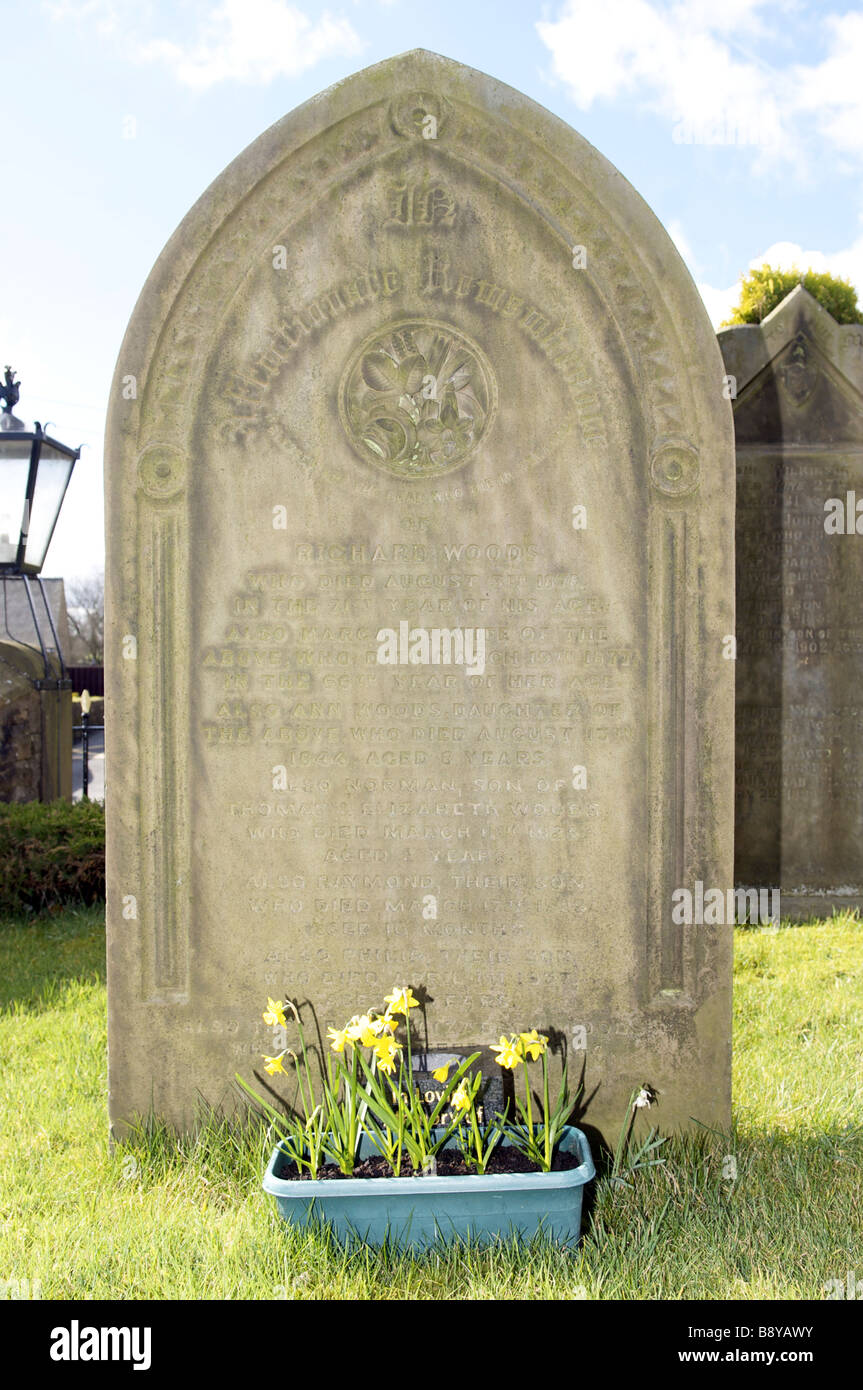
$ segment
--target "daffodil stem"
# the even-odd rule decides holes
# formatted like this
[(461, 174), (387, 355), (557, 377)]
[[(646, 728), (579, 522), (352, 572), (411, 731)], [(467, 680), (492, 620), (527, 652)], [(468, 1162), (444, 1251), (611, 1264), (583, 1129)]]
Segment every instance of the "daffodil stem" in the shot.
[(551, 1139), (549, 1121), (549, 1091), (548, 1058), (547, 1049), (542, 1053), (543, 1079), (544, 1135), (545, 1171), (550, 1173), (551, 1167)]
[(410, 1011), (406, 1007), (405, 1016), (405, 1023), (407, 1043), (408, 1085), (413, 1087), (414, 1081), (412, 1063), (411, 1036)]
[(477, 1170), (480, 1175), (484, 1173), (485, 1166), (483, 1162), (482, 1149), (482, 1143), (479, 1131), (475, 1107), (471, 1102), (471, 1119), (477, 1162)]
[(313, 1103), (314, 1099), (311, 1079), (302, 1026), (297, 1009), (291, 1006), (296, 1022), (305, 1071), (309, 1089), (309, 1109), (306, 1108), (306, 1100), (300, 1072), (299, 1061), (295, 1058), (295, 1065), (302, 1098), (304, 1111), (307, 1121), (310, 1112), (314, 1107)]
[(357, 1101), (358, 1065), (357, 1045), (352, 1050), (351, 1086), (350, 1109), (350, 1118), (349, 1141), (351, 1154), (356, 1156), (358, 1106)]
[(404, 1128), (404, 1098), (399, 1087), (398, 1110), (398, 1124), (397, 1141), (398, 1145), (396, 1157), (395, 1176), (399, 1178), (401, 1170)]
[(405, 1109), (403, 1088), (402, 1084), (404, 1064), (403, 1055), (400, 1055), (400, 1069), (398, 1089), (398, 1143), (397, 1164), (395, 1176), (399, 1178), (401, 1168), (405, 1123)]

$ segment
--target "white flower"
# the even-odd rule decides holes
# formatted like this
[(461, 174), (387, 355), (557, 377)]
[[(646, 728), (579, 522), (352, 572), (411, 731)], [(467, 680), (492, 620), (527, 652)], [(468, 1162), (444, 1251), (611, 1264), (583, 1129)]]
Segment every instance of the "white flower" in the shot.
[(653, 1098), (647, 1088), (642, 1087), (634, 1102), (634, 1108), (642, 1108), (649, 1107), (653, 1102)]

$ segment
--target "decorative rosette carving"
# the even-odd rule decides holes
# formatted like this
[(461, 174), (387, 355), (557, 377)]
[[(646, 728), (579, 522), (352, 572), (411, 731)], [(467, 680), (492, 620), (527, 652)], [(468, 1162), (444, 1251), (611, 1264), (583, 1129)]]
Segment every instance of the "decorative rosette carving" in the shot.
[(651, 454), (650, 465), (650, 481), (663, 494), (670, 497), (686, 496), (696, 491), (700, 480), (700, 469), (697, 449), (684, 439), (666, 439), (658, 442)]
[[(445, 127), (449, 112), (449, 103), (439, 95), (427, 90), (401, 93), (392, 100), (389, 110), (391, 125), (396, 134), (409, 138), (438, 139)], [(427, 119), (431, 116), (434, 121), (430, 124)]]
[(139, 457), (137, 470), (140, 487), (150, 497), (156, 500), (165, 500), (173, 497), (182, 491), (186, 484), (186, 459), (176, 448), (155, 444), (147, 447)]
[(338, 395), (341, 421), (351, 445), (363, 459), (399, 478), (416, 479), (436, 476), (462, 466), (489, 431), (497, 407), (497, 389), (493, 371), (483, 351), (462, 332), (442, 322), (411, 320), (388, 326), (364, 341), (348, 361)]

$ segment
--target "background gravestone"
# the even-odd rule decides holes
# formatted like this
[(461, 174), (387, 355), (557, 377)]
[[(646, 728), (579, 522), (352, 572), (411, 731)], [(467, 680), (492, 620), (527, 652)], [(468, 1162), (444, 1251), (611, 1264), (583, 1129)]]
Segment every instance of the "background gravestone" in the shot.
[(782, 912), (797, 917), (863, 904), (863, 674), (863, 534), (827, 534), (827, 499), (840, 499), (845, 513), (850, 492), (863, 501), (863, 325), (841, 325), (800, 285), (761, 324), (727, 328), (718, 336), (728, 372), (736, 378), (737, 526), (737, 637), (735, 878), (740, 885), (780, 887)]
[(249, 1075), (273, 1040), (259, 1018), (266, 993), (311, 1000), (323, 1028), (381, 1001), (396, 982), (425, 990), (424, 1040), (430, 1050), (462, 1052), (515, 1029), (557, 1030), (592, 1099), (586, 1118), (616, 1136), (633, 1086), (657, 1086), (664, 1125), (729, 1121), (730, 932), (673, 923), (671, 892), (696, 881), (731, 886), (733, 662), (723, 659), (723, 637), (733, 632), (733, 430), (716, 340), (696, 290), (665, 232), (624, 179), (571, 129), (512, 89), (436, 55), (417, 51), (371, 68), (315, 98), (269, 130), (215, 181), (168, 244), (142, 294), (118, 359), (107, 437), (108, 878), (111, 1113), (116, 1125), (151, 1106), (179, 1125), (191, 1123), (196, 1098), (235, 1105), (234, 1071)]
[[(70, 642), (64, 581), (57, 578), (42, 579), (40, 587), (32, 582), (29, 601), (23, 578), (8, 576), (3, 580), (0, 619), (0, 802), (72, 800), (72, 775), (73, 709), (70, 689), (58, 689), (62, 660), (68, 656)], [(50, 619), (44, 604), (50, 606)]]

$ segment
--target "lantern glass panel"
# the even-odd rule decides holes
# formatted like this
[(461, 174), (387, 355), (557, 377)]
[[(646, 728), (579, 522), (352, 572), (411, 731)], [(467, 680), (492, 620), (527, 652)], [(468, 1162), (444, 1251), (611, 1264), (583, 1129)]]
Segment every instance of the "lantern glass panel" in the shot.
[(74, 462), (68, 455), (44, 442), (41, 451), (31, 512), (29, 533), (24, 562), (26, 566), (41, 569), (65, 493)]
[(16, 561), (24, 516), (32, 439), (16, 440), (5, 438), (0, 433), (0, 564), (10, 564)]

